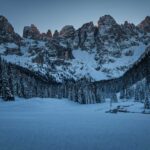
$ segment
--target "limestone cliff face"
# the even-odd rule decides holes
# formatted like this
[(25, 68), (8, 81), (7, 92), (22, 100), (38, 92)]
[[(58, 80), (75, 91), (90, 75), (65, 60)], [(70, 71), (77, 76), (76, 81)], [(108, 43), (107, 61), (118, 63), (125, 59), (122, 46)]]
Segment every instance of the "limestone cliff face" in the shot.
[(0, 44), (10, 42), (14, 42), (18, 44), (21, 42), (21, 37), (16, 33), (15, 32), (13, 27), (4, 16), (0, 16)]
[(150, 16), (148, 16), (139, 24), (139, 28), (140, 28), (146, 32), (150, 32)]
[(23, 30), (23, 37), (26, 38), (30, 39), (39, 40), (47, 41), (51, 39), (52, 37), (52, 35), (51, 30), (48, 30), (47, 33), (40, 33), (40, 32), (37, 27), (33, 24), (30, 25), (32, 26), (25, 26)]
[(111, 15), (106, 15), (99, 18), (97, 25), (94, 25), (93, 22), (84, 23), (80, 28), (76, 29), (71, 25), (67, 25), (63, 27), (60, 31), (56, 31), (52, 34), (51, 30), (49, 30), (45, 33), (41, 33), (38, 28), (34, 25), (24, 27), (23, 33), (23, 37), (20, 37), (14, 30), (12, 26), (5, 17), (1, 16), (0, 19), (0, 54), (8, 61), (18, 64), (23, 67), (29, 68), (34, 71), (38, 71), (45, 75), (53, 76), (58, 82), (68, 79), (68, 80), (73, 79), (77, 81), (84, 77), (90, 78), (94, 81), (102, 80), (106, 80), (118, 77), (123, 75), (130, 67), (135, 62), (136, 62), (145, 51), (145, 50), (150, 44), (150, 34), (149, 25), (150, 27), (149, 17), (147, 17), (137, 26), (133, 24), (126, 21), (124, 24), (119, 25)]

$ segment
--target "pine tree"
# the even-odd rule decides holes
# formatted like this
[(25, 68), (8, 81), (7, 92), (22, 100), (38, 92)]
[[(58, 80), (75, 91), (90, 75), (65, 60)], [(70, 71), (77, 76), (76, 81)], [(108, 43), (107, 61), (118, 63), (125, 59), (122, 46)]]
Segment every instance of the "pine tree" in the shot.
[(112, 93), (111, 97), (111, 101), (114, 102), (118, 102), (117, 96), (116, 93)]
[(3, 62), (2, 69), (2, 99), (4, 99), (6, 101), (10, 101), (14, 100), (14, 96), (12, 90), (11, 92), (12, 87), (9, 86), (12, 86), (12, 81), (10, 78), (9, 80), (8, 69), (6, 62)]
[(124, 89), (120, 91), (120, 99), (124, 99), (125, 97), (125, 89)]
[(144, 105), (144, 109), (150, 109), (150, 105), (149, 94), (149, 85), (150, 84), (146, 83), (145, 92), (145, 96)]
[(85, 104), (84, 94), (83, 93), (83, 89), (80, 87), (78, 91), (78, 102), (82, 104)]
[(0, 58), (0, 97), (2, 94), (2, 64), (1, 55)]

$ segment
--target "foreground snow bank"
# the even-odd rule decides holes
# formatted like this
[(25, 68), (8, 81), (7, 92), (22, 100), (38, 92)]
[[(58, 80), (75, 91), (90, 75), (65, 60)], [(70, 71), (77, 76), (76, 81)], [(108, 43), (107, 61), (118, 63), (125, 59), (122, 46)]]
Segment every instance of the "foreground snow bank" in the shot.
[[(139, 103), (127, 102), (121, 103), (118, 105), (130, 105), (129, 109), (138, 113), (116, 113), (118, 114), (105, 113), (109, 108), (109, 103), (100, 104), (86, 105), (82, 105), (67, 100), (49, 99), (44, 99), (34, 98), (31, 100), (18, 100), (14, 102), (0, 102), (0, 150), (42, 150), (84, 150), (82, 149), (91, 150), (145, 150), (149, 150), (150, 128), (150, 115), (140, 114), (143, 109), (143, 105)], [(118, 104), (113, 104), (115, 108)]]

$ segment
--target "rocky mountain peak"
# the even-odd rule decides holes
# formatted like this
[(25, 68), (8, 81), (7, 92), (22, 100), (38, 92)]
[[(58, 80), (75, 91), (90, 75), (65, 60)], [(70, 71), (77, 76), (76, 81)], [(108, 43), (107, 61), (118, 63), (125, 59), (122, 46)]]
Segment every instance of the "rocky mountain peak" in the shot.
[(117, 24), (114, 18), (109, 15), (107, 15), (100, 17), (100, 18), (98, 22), (98, 35), (99, 37), (104, 36), (110, 36), (110, 33), (113, 37), (117, 32), (117, 34), (119, 33), (120, 35), (121, 30), (120, 25)]
[(60, 32), (60, 36), (68, 38), (74, 36), (75, 30), (75, 28), (71, 25), (67, 25), (65, 26), (64, 26)]
[(150, 16), (147, 16), (139, 25), (140, 28), (146, 32), (150, 32)]
[(99, 27), (103, 25), (109, 26), (112, 25), (116, 25), (117, 24), (115, 20), (112, 16), (108, 15), (105, 15), (101, 17), (100, 18), (98, 22), (98, 27)]
[(0, 21), (2, 21), (3, 20), (8, 22), (7, 18), (1, 15), (0, 16)]
[(84, 24), (83, 24), (81, 28), (79, 29), (83, 30), (90, 31), (94, 29), (94, 25), (92, 21)]
[(53, 38), (58, 38), (59, 34), (58, 30), (55, 30), (53, 36)]
[(17, 34), (14, 32), (14, 28), (13, 27), (4, 16), (0, 16), (0, 43), (11, 42), (19, 43), (21, 39), (21, 37)]
[(50, 29), (46, 32), (48, 33), (41, 33), (39, 37), (40, 40), (47, 41), (51, 39), (52, 37), (52, 33)]
[(132, 35), (137, 33), (137, 27), (132, 23), (130, 23), (127, 21), (126, 20), (122, 26), (123, 31), (127, 34), (129, 35), (133, 34)]
[(95, 27), (93, 23), (94, 22), (90, 22), (83, 24), (81, 28), (79, 28), (79, 45), (81, 49), (89, 50), (93, 48), (94, 48), (95, 44), (95, 34), (94, 36), (95, 31)]
[(14, 32), (14, 28), (12, 26), (4, 16), (0, 16), (0, 31), (2, 31), (4, 33), (13, 33)]
[(48, 38), (52, 38), (52, 33), (50, 29), (49, 29), (46, 34)]
[(148, 23), (150, 23), (150, 16), (146, 16), (145, 21)]
[(25, 38), (29, 38), (37, 40), (40, 39), (40, 32), (37, 27), (33, 24), (30, 25), (32, 26), (25, 26), (23, 30), (23, 37)]
[(124, 24), (124, 26), (128, 28), (132, 28), (136, 26), (132, 23), (127, 22), (129, 21), (125, 21)]

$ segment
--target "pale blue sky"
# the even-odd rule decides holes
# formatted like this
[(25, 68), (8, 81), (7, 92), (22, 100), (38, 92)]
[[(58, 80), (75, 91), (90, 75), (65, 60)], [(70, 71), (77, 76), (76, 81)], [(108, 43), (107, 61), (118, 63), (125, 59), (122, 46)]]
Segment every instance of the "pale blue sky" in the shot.
[(23, 27), (27, 25), (34, 24), (39, 28), (42, 33), (48, 30), (46, 29), (50, 29), (53, 31), (56, 29), (60, 30), (64, 25), (72, 25), (76, 28), (80, 27), (82, 24), (87, 22), (92, 21), (96, 24), (100, 16), (107, 14), (113, 16), (118, 23), (122, 23), (126, 20), (133, 23), (137, 24), (141, 22), (147, 15), (150, 15), (150, 0), (0, 0), (0, 14), (6, 16), (11, 23), (12, 23), (14, 27), (16, 32), (22, 34)]

